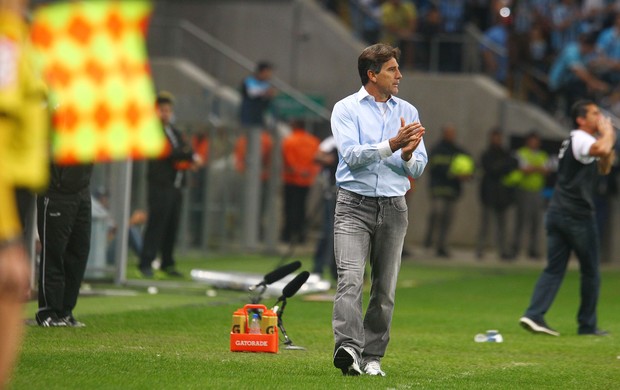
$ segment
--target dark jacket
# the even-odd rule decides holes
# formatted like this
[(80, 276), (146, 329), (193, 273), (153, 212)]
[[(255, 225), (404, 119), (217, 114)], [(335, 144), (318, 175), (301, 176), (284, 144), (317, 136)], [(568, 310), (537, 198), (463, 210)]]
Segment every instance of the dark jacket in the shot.
[(492, 207), (499, 210), (504, 209), (514, 202), (514, 187), (506, 186), (503, 182), (504, 177), (514, 170), (518, 168), (518, 161), (505, 149), (498, 147), (490, 147), (481, 155), (481, 163), (483, 175), (480, 187), (480, 198), (483, 205)]
[[(171, 135), (164, 131), (166, 138), (168, 151), (165, 157), (158, 159), (149, 160), (148, 165), (148, 181), (149, 185), (154, 185), (166, 187), (177, 187), (185, 183), (185, 171), (193, 160), (193, 149), (184, 139), (180, 131), (170, 125), (169, 128), (172, 132), (174, 139), (172, 139)], [(178, 180), (178, 175), (183, 176)]]
[(72, 194), (77, 193), (89, 187), (93, 166), (92, 164), (68, 165), (57, 165), (53, 163), (50, 166), (50, 181), (47, 193)]
[(457, 199), (461, 193), (461, 180), (450, 173), (450, 168), (453, 158), (458, 154), (468, 154), (456, 145), (442, 140), (435, 146), (429, 154), (430, 158), (429, 162), (430, 172), (430, 192), (432, 197), (446, 198), (451, 199)]
[(272, 99), (268, 96), (259, 96), (253, 97), (249, 96), (247, 88), (248, 79), (257, 79), (253, 76), (249, 76), (243, 80), (240, 90), (242, 96), (242, 100), (240, 108), (240, 118), (242, 125), (260, 126), (264, 126), (264, 114), (268, 109)]

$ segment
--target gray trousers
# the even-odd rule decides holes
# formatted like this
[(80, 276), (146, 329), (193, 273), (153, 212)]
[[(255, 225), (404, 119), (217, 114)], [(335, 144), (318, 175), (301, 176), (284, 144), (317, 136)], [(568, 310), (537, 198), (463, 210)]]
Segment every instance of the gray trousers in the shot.
[(436, 249), (439, 251), (447, 251), (447, 240), (449, 232), (455, 213), (455, 207), (456, 199), (437, 197), (431, 198), (430, 211), (428, 218), (427, 229), (425, 241), (425, 246), (429, 248), (433, 245), (433, 239), (436, 235)]
[[(337, 289), (334, 301), (333, 320), (333, 327), (336, 349), (342, 346), (348, 346), (356, 350), (364, 361), (377, 360), (384, 356), (389, 340), (389, 335), (394, 305), (396, 284), (401, 262), (401, 254), (408, 223), (407, 205), (404, 196), (375, 198), (362, 196), (340, 188), (337, 198), (334, 227), (334, 247), (338, 276)], [(371, 269), (371, 287), (369, 304), (363, 317), (362, 296), (366, 259), (368, 255)]]
[(539, 237), (543, 223), (543, 200), (542, 195), (539, 191), (533, 192), (519, 189), (517, 192), (517, 205), (515, 219), (516, 219), (512, 245), (512, 255), (517, 256), (521, 248), (526, 245), (522, 240), (524, 229), (527, 237), (527, 247), (528, 255), (538, 257), (540, 253)]
[(491, 225), (493, 225), (495, 232), (495, 247), (499, 256), (506, 257), (510, 255), (506, 239), (506, 209), (499, 209), (484, 205), (482, 207), (481, 219), (476, 248), (476, 252), (478, 256), (482, 255), (488, 242), (489, 234), (493, 229)]

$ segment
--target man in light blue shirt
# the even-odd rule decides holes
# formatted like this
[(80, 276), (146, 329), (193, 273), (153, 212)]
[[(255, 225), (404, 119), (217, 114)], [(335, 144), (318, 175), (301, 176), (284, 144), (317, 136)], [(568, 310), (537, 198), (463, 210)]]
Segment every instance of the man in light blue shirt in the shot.
[[(409, 103), (394, 96), (398, 93), (401, 74), (398, 67), (399, 49), (383, 44), (376, 44), (365, 49), (358, 59), (358, 69), (362, 84), (360, 90), (336, 103), (332, 113), (331, 124), (339, 155), (339, 162), (336, 173), (337, 194), (334, 228), (334, 246), (338, 275), (337, 291), (334, 302), (333, 323), (335, 342), (334, 364), (345, 375), (367, 374), (385, 376), (379, 364), (388, 345), (398, 271), (400, 267), (402, 249), (408, 223), (408, 213), (404, 195), (410, 187), (408, 177), (420, 178), (428, 159), (423, 139), (425, 129), (420, 123), (417, 109)], [(367, 255), (371, 266), (371, 296), (365, 316), (362, 319), (362, 298), (363, 278)]]
[(570, 114), (570, 107), (577, 101), (585, 97), (589, 97), (595, 92), (607, 92), (610, 88), (608, 84), (598, 78), (588, 68), (588, 63), (592, 60), (595, 48), (596, 38), (595, 34), (581, 34), (579, 41), (568, 44), (557, 57), (551, 67), (549, 74), (549, 86), (551, 91), (559, 95), (563, 95), (566, 100), (566, 114)]

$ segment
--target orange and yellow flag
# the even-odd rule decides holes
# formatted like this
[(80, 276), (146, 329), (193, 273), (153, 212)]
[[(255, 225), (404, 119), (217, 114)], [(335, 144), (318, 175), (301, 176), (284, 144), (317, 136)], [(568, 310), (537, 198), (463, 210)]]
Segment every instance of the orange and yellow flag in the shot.
[(31, 34), (33, 44), (45, 79), (49, 85), (52, 116), (52, 152), (55, 162), (67, 164), (132, 158), (136, 159), (160, 156), (164, 152), (165, 138), (154, 109), (155, 91), (150, 75), (145, 39), (151, 5), (149, 1), (134, 0), (130, 1), (77, 1), (44, 5), (35, 10)]

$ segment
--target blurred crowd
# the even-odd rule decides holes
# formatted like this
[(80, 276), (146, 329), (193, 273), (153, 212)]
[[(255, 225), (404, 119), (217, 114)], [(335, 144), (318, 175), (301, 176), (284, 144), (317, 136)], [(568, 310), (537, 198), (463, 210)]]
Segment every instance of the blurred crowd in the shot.
[(358, 37), (369, 43), (383, 42), (398, 46), (402, 52), (401, 64), (403, 68), (429, 70), (434, 57), (438, 71), (455, 72), (465, 71), (466, 30), (471, 37), (472, 26), (478, 43), (476, 47), (480, 70), (508, 88), (514, 97), (529, 101), (562, 118), (577, 96), (590, 98), (617, 116), (620, 115), (620, 90), (617, 86), (620, 76), (620, 8), (619, 0), (318, 0), (328, 9), (334, 12), (350, 26)]

